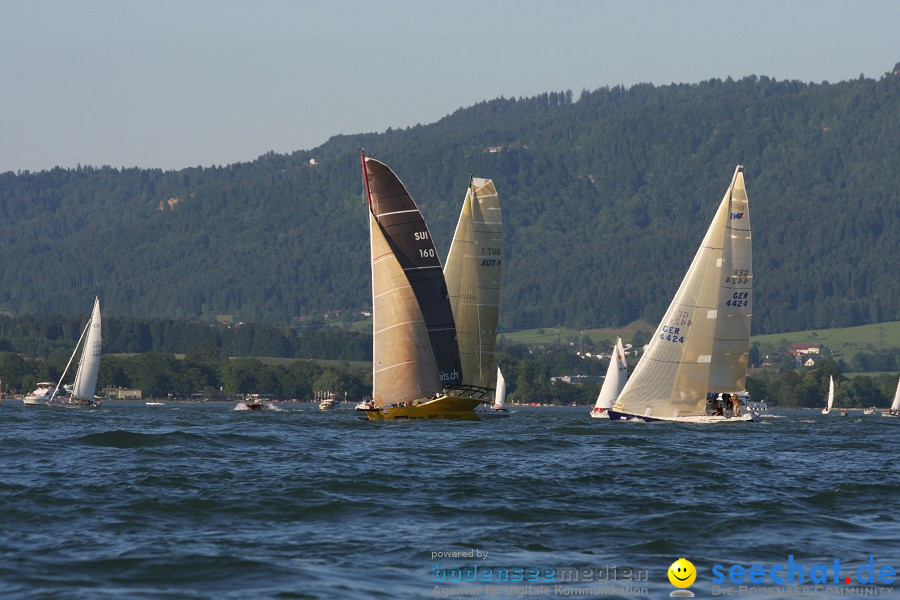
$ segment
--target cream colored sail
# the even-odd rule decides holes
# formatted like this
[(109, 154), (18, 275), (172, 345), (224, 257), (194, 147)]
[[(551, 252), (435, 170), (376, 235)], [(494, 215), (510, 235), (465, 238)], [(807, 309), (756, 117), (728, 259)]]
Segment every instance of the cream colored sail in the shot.
[(101, 319), (99, 298), (96, 297), (92, 313), (81, 354), (72, 393), (73, 399), (93, 401), (95, 395), (100, 363), (102, 338), (101, 331)]
[(499, 307), (502, 252), (502, 221), (498, 194), (491, 179), (472, 178), (461, 212), (444, 270), (456, 328), (464, 383), (489, 388), (492, 377)]
[(369, 218), (372, 265), (373, 329), (373, 396), (376, 407), (424, 398), (441, 390), (440, 376), (424, 319), (414, 292), (399, 262), (390, 247), (379, 224), (370, 212)]
[(749, 207), (743, 177), (743, 167), (737, 166), (731, 183), (685, 276), (648, 347), (615, 404), (614, 410), (639, 416), (672, 417), (705, 415), (707, 393), (735, 393), (743, 391), (749, 348), (752, 276)]
[(624, 348), (620, 337), (617, 337), (616, 343), (610, 359), (610, 362), (599, 394), (595, 404), (595, 408), (600, 408), (607, 409), (611, 407), (622, 391), (628, 379), (627, 370), (627, 365), (624, 356)]

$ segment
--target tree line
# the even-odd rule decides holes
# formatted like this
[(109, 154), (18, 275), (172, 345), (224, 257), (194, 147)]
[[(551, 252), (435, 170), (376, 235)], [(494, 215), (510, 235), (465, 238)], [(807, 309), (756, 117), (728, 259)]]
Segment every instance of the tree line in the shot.
[(754, 334), (900, 320), (900, 281), (889, 259), (900, 245), (900, 214), (893, 176), (900, 168), (896, 142), (900, 136), (900, 67), (879, 78), (815, 84), (753, 76), (696, 83), (605, 88), (485, 101), (430, 124), (370, 134), (336, 136), (318, 148), (286, 154), (268, 153), (251, 162), (167, 171), (94, 166), (0, 175), (0, 314), (84, 314), (98, 293), (108, 316), (207, 321), (228, 313), (243, 321), (284, 325), (338, 309), (359, 310), (370, 307), (369, 248), (358, 149), (389, 164), (407, 185), (427, 219), (439, 250), (448, 248), (470, 174), (494, 179), (503, 206), (504, 248), (501, 329), (620, 326), (639, 318), (657, 322), (677, 287), (737, 163), (745, 164), (754, 240)]

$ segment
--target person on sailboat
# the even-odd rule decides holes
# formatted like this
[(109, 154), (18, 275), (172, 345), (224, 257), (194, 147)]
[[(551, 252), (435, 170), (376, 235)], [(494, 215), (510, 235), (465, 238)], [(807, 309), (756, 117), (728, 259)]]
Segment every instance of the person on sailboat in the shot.
[(732, 416), (736, 417), (740, 415), (740, 401), (738, 395), (734, 394), (731, 399), (732, 405)]

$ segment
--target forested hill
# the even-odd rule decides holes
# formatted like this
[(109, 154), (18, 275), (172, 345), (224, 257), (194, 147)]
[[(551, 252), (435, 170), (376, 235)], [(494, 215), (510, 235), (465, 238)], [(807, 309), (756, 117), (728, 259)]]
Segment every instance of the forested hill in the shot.
[(387, 132), (335, 137), (319, 148), (282, 155), (271, 153), (249, 163), (174, 171), (85, 167), (0, 175), (0, 312), (87, 315), (94, 295), (100, 294), (107, 315), (193, 319), (228, 313), (246, 321), (282, 322), (335, 309), (362, 309), (370, 306), (369, 247), (358, 148), (391, 166), (418, 201), (441, 252), (446, 254), (470, 174), (493, 179), (502, 199), (505, 240), (501, 327), (508, 329), (544, 326), (615, 326), (640, 318), (657, 323), (680, 281), (739, 162), (745, 164), (754, 240), (754, 333), (843, 326), (900, 319), (900, 194), (895, 179), (900, 169), (900, 67), (880, 78), (813, 84), (751, 76), (738, 80), (594, 90), (546, 94), (526, 99), (497, 99), (459, 110), (436, 123)]

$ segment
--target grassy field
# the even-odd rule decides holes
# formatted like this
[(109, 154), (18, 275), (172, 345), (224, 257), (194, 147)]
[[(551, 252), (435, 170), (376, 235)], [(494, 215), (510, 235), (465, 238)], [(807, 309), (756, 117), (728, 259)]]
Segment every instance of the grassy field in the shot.
[[(833, 350), (845, 352), (878, 350), (882, 348), (900, 347), (900, 321), (844, 328), (813, 330), (753, 336), (751, 342), (781, 346), (797, 343), (822, 344)], [(559, 337), (562, 342), (585, 335), (595, 342), (603, 339), (612, 340), (619, 334), (627, 344), (638, 330), (652, 334), (656, 327), (644, 321), (636, 321), (622, 328), (576, 329), (560, 328)], [(511, 342), (531, 344), (556, 342), (557, 336), (556, 327), (541, 328), (500, 333), (505, 339)]]
[(777, 345), (801, 343), (812, 344), (821, 344), (832, 350), (844, 352), (867, 351), (879, 350), (885, 348), (900, 347), (900, 321), (854, 327), (803, 331), (756, 336), (752, 337), (750, 342)]

